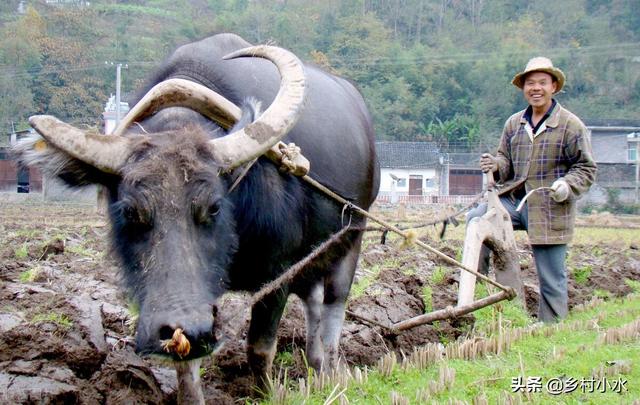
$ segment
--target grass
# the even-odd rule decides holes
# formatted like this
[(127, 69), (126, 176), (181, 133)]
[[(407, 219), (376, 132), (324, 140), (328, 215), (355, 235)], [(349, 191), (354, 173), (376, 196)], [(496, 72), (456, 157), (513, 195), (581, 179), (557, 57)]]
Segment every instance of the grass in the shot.
[(429, 312), (433, 311), (433, 298), (432, 294), (433, 292), (431, 287), (432, 286), (426, 285), (422, 288), (422, 292), (421, 294), (423, 302), (425, 309), (425, 313), (429, 313)]
[(625, 284), (631, 288), (634, 293), (639, 294), (640, 292), (640, 281), (633, 280), (629, 279), (625, 279)]
[(572, 275), (577, 284), (583, 285), (587, 284), (591, 275), (592, 271), (592, 267), (588, 265), (584, 265), (586, 266), (579, 267), (571, 270)]
[(600, 243), (611, 243), (611, 241), (619, 241), (627, 245), (636, 242), (638, 238), (638, 229), (632, 229), (609, 228), (591, 227), (576, 227), (574, 237), (573, 243), (578, 244), (596, 245)]
[(363, 295), (368, 288), (375, 282), (380, 272), (388, 268), (404, 268), (399, 257), (391, 257), (384, 260), (383, 262), (374, 264), (370, 267), (363, 266), (365, 271), (365, 275), (352, 285), (349, 297), (351, 300)]
[[(611, 243), (611, 241), (619, 241), (627, 245), (633, 243), (637, 243), (638, 237), (638, 229), (614, 228), (590, 227), (584, 227), (580, 226), (575, 228), (573, 244), (597, 245), (601, 243)], [(450, 240), (464, 240), (465, 227), (463, 225), (455, 227), (448, 227), (445, 239)], [(523, 231), (517, 231), (514, 233), (517, 241), (527, 241), (527, 234)], [(600, 252), (603, 250), (599, 248)]]
[[(596, 303), (581, 310), (573, 311), (567, 319), (558, 324), (516, 329), (522, 318), (517, 311), (509, 312), (503, 309), (503, 319), (515, 326), (500, 329), (505, 340), (513, 330), (531, 330), (518, 338), (512, 340), (510, 346), (499, 354), (490, 351), (474, 360), (465, 360), (453, 357), (435, 361), (423, 368), (398, 363), (387, 367), (384, 371), (368, 371), (366, 381), (332, 382), (308, 394), (292, 390), (288, 397), (291, 403), (324, 404), (328, 398), (344, 390), (338, 403), (362, 404), (385, 403), (400, 403), (406, 399), (410, 403), (477, 403), (481, 397), (488, 403), (501, 403), (519, 401), (537, 404), (561, 403), (576, 404), (630, 403), (640, 396), (640, 342), (637, 336), (640, 331), (640, 295), (636, 294), (625, 298)], [(635, 337), (622, 338), (614, 343), (603, 343), (603, 337), (624, 326), (637, 328)], [(551, 381), (564, 383), (569, 391), (574, 383), (575, 389), (558, 395), (551, 395), (547, 384)], [(606, 389), (602, 393), (589, 387), (599, 384), (602, 391), (603, 382)], [(534, 391), (518, 390), (518, 382)], [(538, 391), (534, 382), (539, 379), (541, 383)], [(626, 381), (624, 387), (619, 384)]]
[(51, 313), (35, 314), (31, 320), (31, 324), (48, 323), (53, 323), (65, 329), (69, 329), (73, 326), (73, 322), (66, 316), (67, 315), (50, 312)]
[(19, 260), (23, 260), (27, 258), (28, 256), (28, 245), (24, 242), (20, 247), (14, 250), (14, 254), (15, 258)]
[(274, 365), (281, 367), (289, 367), (293, 366), (295, 362), (293, 353), (290, 351), (283, 351), (277, 353), (275, 358), (274, 361)]
[(354, 299), (358, 297), (363, 295), (366, 289), (372, 284), (373, 284), (378, 275), (381, 270), (381, 265), (377, 264), (372, 266), (364, 276), (360, 278), (352, 285), (350, 295), (350, 299)]
[[(604, 290), (596, 288), (593, 293), (593, 296), (598, 298), (605, 299), (609, 299), (613, 297), (613, 295), (611, 292)], [(635, 291), (638, 292), (640, 291)]]
[(85, 257), (95, 258), (102, 254), (102, 253), (96, 251), (90, 248), (84, 246), (80, 244), (75, 245), (70, 245), (65, 248), (65, 252)]
[(41, 269), (38, 265), (34, 267), (29, 269), (23, 272), (19, 275), (19, 280), (23, 283), (27, 283), (34, 282), (37, 278), (41, 271)]
[(437, 266), (434, 270), (432, 274), (431, 279), (432, 283), (437, 285), (443, 283), (449, 270), (445, 267), (441, 266)]
[(27, 238), (30, 239), (36, 238), (42, 234), (42, 229), (35, 228), (37, 229), (22, 229), (16, 230), (14, 234), (12, 236), (20, 238), (21, 237)]
[[(505, 301), (479, 309), (473, 313), (475, 317), (474, 328), (475, 333), (479, 335), (488, 336), (497, 331), (502, 327), (525, 327), (535, 322), (529, 315), (522, 304), (519, 300), (513, 300), (511, 301)], [(478, 283), (476, 287), (476, 295), (478, 299), (487, 296), (486, 285), (482, 283)]]

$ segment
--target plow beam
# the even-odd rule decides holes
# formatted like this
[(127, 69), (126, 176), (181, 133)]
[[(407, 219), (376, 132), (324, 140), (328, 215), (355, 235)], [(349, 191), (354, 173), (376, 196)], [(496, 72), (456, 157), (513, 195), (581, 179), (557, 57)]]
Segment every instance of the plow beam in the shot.
[[(471, 219), (467, 225), (462, 262), (464, 266), (477, 271), (483, 244), (493, 251), (496, 282), (513, 288), (523, 305), (525, 305), (523, 284), (520, 275), (520, 269), (513, 229), (509, 213), (502, 205), (495, 190), (490, 186), (488, 193), (487, 211), (484, 215)], [(461, 270), (459, 286), (458, 307), (469, 305), (474, 302), (476, 276), (468, 271)], [(492, 175), (488, 181), (493, 182)]]

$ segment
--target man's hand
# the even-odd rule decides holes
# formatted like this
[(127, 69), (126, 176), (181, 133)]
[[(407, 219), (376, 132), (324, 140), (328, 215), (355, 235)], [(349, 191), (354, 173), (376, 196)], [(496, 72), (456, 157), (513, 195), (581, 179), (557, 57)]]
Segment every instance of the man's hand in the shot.
[(486, 153), (485, 153), (481, 155), (480, 160), (480, 167), (484, 174), (485, 173), (492, 172), (498, 170), (498, 163), (497, 158), (496, 158), (490, 154)]
[(552, 191), (550, 194), (554, 201), (558, 202), (562, 202), (568, 199), (569, 195), (569, 187), (567, 182), (563, 179), (557, 179), (550, 187)]

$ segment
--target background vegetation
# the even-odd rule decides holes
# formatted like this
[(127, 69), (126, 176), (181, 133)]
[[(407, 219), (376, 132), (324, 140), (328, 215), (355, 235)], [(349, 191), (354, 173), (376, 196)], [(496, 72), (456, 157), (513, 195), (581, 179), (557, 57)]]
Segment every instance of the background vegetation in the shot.
[(355, 81), (364, 94), (375, 119), (379, 140), (435, 140), (444, 146), (483, 149), (495, 143), (505, 118), (523, 107), (522, 95), (508, 82), (531, 56), (547, 55), (567, 73), (568, 83), (558, 100), (585, 120), (637, 118), (640, 112), (640, 6), (639, 0), (544, 0), (533, 2), (525, 0), (204, 0), (58, 0), (58, 4), (48, 4), (43, 0), (23, 1), (23, 13), (18, 12), (20, 0), (7, 0), (0, 3), (0, 122), (3, 132), (10, 132), (12, 123), (23, 129), (30, 114), (49, 113), (76, 124), (98, 125), (105, 101), (115, 88), (115, 68), (104, 61), (126, 63), (129, 68), (123, 71), (123, 93), (132, 92), (175, 46), (218, 32), (232, 31), (255, 43), (271, 42), (293, 50), (301, 56)]

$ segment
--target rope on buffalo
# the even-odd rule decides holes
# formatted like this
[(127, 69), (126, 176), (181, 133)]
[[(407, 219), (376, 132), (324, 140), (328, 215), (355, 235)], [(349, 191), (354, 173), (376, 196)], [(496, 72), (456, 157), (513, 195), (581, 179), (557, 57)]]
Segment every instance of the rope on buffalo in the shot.
[[(406, 240), (414, 237), (410, 232), (404, 231), (393, 225), (379, 218), (345, 199), (305, 174), (302, 179), (336, 200), (344, 205), (348, 205), (353, 210), (365, 217), (381, 225), (391, 231), (403, 237)], [(432, 253), (448, 263), (464, 270), (507, 293), (510, 300), (516, 296), (515, 291), (510, 287), (506, 287), (492, 279), (476, 271), (469, 268), (463, 264), (421, 241), (416, 238), (415, 244)]]
[[(362, 228), (352, 228), (350, 219), (349, 223), (331, 236), (321, 244), (314, 249), (304, 258), (293, 265), (278, 277), (272, 281), (266, 284), (257, 292), (253, 296), (249, 305), (253, 306), (269, 295), (273, 293), (283, 285), (290, 282), (314, 260), (332, 245), (338, 242), (347, 232), (352, 231), (365, 230)], [(174, 332), (172, 338), (161, 342), (162, 348), (168, 353), (174, 353), (181, 358), (186, 357), (190, 351), (190, 343), (187, 337), (183, 333), (182, 328), (177, 328)]]
[[(381, 225), (387, 229), (403, 237), (405, 241), (410, 241), (434, 254), (446, 262), (462, 269), (474, 275), (484, 281), (498, 288), (502, 291), (468, 305), (454, 308), (452, 307), (415, 317), (395, 324), (391, 326), (386, 326), (348, 311), (347, 314), (368, 323), (379, 326), (393, 333), (408, 329), (437, 320), (459, 316), (506, 299), (512, 300), (516, 295), (514, 288), (504, 286), (496, 281), (478, 272), (467, 267), (463, 264), (432, 247), (417, 239), (414, 231), (406, 231), (379, 218), (342, 197), (307, 175), (297, 175), (303, 180), (343, 205), (342, 215), (344, 224), (344, 213), (348, 210), (350, 214), (354, 211), (367, 218)], [(251, 304), (252, 306), (274, 292), (284, 284), (292, 281), (304, 268), (333, 244), (339, 241), (344, 234), (349, 231), (366, 230), (362, 228), (351, 228), (351, 216), (349, 223), (316, 248), (307, 256), (293, 265), (277, 278), (264, 286), (254, 294)], [(282, 168), (282, 155), (278, 158), (267, 156)], [(234, 183), (234, 187), (244, 176), (248, 170), (247, 167)], [(283, 170), (292, 174), (292, 168), (287, 165)], [(484, 192), (476, 199), (479, 200)], [(494, 186), (491, 181), (489, 187)], [(309, 171), (304, 169), (304, 173)]]
[(319, 256), (332, 245), (338, 242), (345, 233), (349, 231), (363, 230), (360, 228), (351, 228), (349, 223), (337, 232), (333, 234), (330, 238), (326, 240), (304, 258), (293, 265), (277, 278), (262, 287), (258, 292), (253, 295), (252, 301), (252, 305), (260, 301), (268, 295), (276, 291), (282, 285), (290, 282), (310, 263)]
[[(413, 230), (442, 223), (443, 225), (442, 229), (440, 232), (440, 238), (443, 238), (448, 224), (453, 224), (455, 227), (459, 224), (456, 218), (478, 203), (484, 196), (488, 188), (486, 188), (476, 195), (472, 201), (452, 214), (431, 221), (409, 226), (396, 226), (402, 230)], [(382, 232), (381, 244), (385, 244), (386, 236), (390, 229), (383, 227), (368, 227), (365, 231), (375, 231)]]

